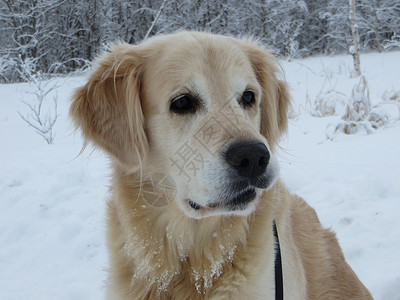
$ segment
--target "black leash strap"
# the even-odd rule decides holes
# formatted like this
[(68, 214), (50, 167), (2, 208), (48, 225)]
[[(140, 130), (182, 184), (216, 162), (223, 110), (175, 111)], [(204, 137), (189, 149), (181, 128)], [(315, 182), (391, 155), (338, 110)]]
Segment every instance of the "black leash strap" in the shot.
[(279, 239), (275, 221), (274, 219), (273, 224), (273, 230), (275, 241), (275, 300), (283, 300), (283, 281), (282, 268), (281, 253)]

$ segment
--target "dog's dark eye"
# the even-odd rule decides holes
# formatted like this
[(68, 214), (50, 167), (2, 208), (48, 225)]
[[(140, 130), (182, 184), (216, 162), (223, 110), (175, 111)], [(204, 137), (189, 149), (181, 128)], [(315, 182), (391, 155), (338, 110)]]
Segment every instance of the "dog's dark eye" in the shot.
[(192, 96), (187, 94), (186, 95), (182, 95), (173, 100), (170, 106), (170, 110), (175, 113), (179, 114), (194, 113), (196, 109), (197, 104), (197, 100)]
[(255, 96), (253, 92), (251, 91), (245, 91), (242, 95), (241, 100), (241, 104), (242, 102), (243, 107), (247, 108), (253, 106), (255, 102)]

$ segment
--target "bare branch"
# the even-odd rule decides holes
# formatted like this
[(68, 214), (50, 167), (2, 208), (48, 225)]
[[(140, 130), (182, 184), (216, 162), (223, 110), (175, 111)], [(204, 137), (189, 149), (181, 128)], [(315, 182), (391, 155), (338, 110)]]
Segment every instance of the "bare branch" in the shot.
[(146, 40), (149, 36), (151, 32), (156, 24), (162, 12), (169, 0), (163, 0), (163, 1), (158, 12), (156, 16), (151, 24), (151, 25), (143, 39), (144, 40)]

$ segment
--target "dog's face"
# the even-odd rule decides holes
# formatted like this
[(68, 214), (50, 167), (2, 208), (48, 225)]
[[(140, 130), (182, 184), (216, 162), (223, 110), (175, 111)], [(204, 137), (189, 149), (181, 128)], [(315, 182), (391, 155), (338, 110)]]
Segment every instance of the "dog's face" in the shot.
[(120, 167), (140, 175), (142, 181), (155, 173), (161, 173), (173, 179), (176, 189), (174, 200), (186, 215), (195, 218), (224, 214), (247, 215), (255, 208), (263, 191), (274, 185), (278, 168), (274, 153), (274, 148), (279, 137), (286, 128), (287, 122), (286, 114), (289, 102), (285, 84), (279, 80), (275, 59), (263, 49), (253, 42), (203, 33), (191, 33), (185, 32), (151, 39), (138, 46), (123, 45), (114, 47), (109, 54), (100, 59), (98, 68), (94, 72), (87, 85), (77, 91), (71, 110), (72, 115), (86, 137), (104, 149), (116, 159)]

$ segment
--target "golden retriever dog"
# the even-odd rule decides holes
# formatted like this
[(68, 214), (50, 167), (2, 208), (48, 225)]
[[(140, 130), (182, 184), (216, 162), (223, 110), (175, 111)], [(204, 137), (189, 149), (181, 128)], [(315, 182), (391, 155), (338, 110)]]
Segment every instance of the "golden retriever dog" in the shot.
[(76, 125), (82, 132), (85, 140), (104, 150), (110, 157), (113, 173), (110, 199), (108, 203), (108, 244), (110, 259), (107, 293), (108, 299), (304, 299), (373, 299), (346, 261), (334, 233), (322, 227), (314, 210), (302, 199), (290, 193), (278, 178), (277, 143), (287, 127), (287, 111), (290, 104), (289, 94), (276, 59), (262, 46), (252, 39), (240, 39), (200, 32), (181, 32), (152, 38), (138, 45), (118, 44), (100, 57), (86, 84), (75, 91), (70, 113)]

